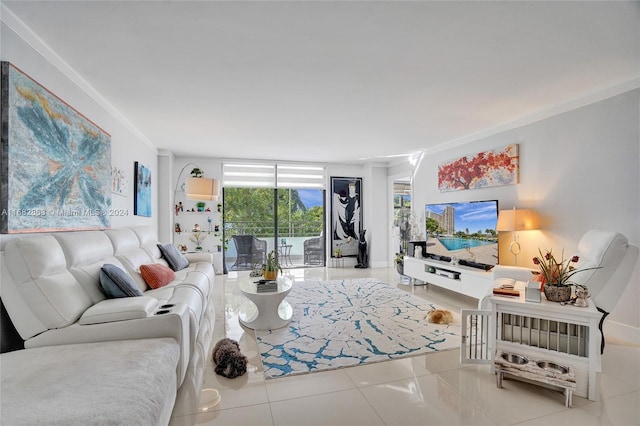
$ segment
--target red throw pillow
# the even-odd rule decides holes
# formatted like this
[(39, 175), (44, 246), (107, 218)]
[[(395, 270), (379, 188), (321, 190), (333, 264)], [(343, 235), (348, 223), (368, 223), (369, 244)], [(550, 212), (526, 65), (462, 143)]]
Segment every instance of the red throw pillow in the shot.
[(175, 272), (168, 267), (162, 264), (147, 264), (140, 266), (140, 272), (144, 280), (152, 289), (156, 289), (162, 287), (166, 285), (175, 279)]

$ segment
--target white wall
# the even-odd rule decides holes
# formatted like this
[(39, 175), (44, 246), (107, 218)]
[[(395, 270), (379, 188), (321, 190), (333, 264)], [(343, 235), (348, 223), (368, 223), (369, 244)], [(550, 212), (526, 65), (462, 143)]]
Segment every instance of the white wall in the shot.
[[(2, 21), (0, 28), (0, 57), (2, 61), (9, 61), (106, 131), (111, 135), (111, 164), (127, 172), (129, 176), (129, 186), (126, 196), (112, 195), (112, 208), (128, 211), (128, 215), (110, 218), (112, 228), (127, 226), (144, 225), (156, 226), (156, 215), (158, 207), (157, 187), (158, 169), (157, 150), (131, 127), (125, 123), (99, 99), (90, 96), (86, 90), (81, 88), (84, 82), (78, 80), (74, 73), (69, 71), (56, 55), (25, 29), (18, 27), (15, 31)], [(146, 218), (133, 215), (134, 161), (139, 161), (150, 169), (152, 178), (152, 218)], [(15, 238), (15, 235), (0, 235), (0, 249), (11, 238)]]
[[(522, 252), (518, 257), (519, 266), (534, 267), (531, 260), (539, 248), (570, 253), (576, 250), (580, 237), (591, 228), (621, 232), (635, 245), (640, 244), (640, 149), (639, 116), (640, 88), (573, 110), (471, 142), (462, 146), (426, 155), (418, 167), (414, 181), (414, 208), (421, 213), (425, 203), (498, 199), (501, 209), (516, 207), (534, 209), (541, 215), (541, 230), (520, 233)], [(520, 183), (516, 185), (461, 191), (440, 193), (437, 188), (437, 167), (439, 163), (465, 155), (507, 145), (518, 142), (520, 149)], [(637, 264), (629, 287), (607, 321), (605, 327), (606, 332), (629, 341), (640, 343), (640, 312), (637, 304), (640, 299), (639, 268)], [(513, 257), (507, 249), (511, 235), (501, 235), (500, 264), (513, 264)]]
[(369, 266), (374, 268), (379, 267), (389, 267), (388, 261), (389, 229), (390, 223), (388, 212), (389, 199), (393, 197), (388, 193), (387, 176), (388, 171), (386, 165), (368, 163), (364, 168), (364, 177), (363, 182), (365, 199), (363, 203), (366, 207), (364, 214), (365, 229), (367, 230), (366, 238), (368, 243), (369, 257)]

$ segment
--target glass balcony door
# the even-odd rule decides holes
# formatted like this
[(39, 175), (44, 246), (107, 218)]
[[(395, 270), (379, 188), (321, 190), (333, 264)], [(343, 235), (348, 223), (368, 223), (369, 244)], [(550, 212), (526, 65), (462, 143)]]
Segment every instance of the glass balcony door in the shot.
[(325, 266), (324, 247), (324, 190), (314, 189), (233, 188), (224, 188), (223, 195), (225, 258), (227, 269), (231, 271), (252, 270), (260, 267), (269, 251), (274, 250), (278, 251), (282, 268)]

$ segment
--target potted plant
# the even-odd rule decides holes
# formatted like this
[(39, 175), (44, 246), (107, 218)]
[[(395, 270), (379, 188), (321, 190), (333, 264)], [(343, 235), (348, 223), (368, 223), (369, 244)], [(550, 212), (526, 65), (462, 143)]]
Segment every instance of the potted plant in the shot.
[(268, 253), (266, 262), (263, 269), (264, 279), (269, 280), (275, 280), (277, 277), (278, 271), (282, 272), (281, 266), (279, 262), (277, 250), (273, 250)]
[(574, 265), (579, 261), (579, 256), (573, 256), (567, 259), (564, 258), (564, 250), (562, 253), (562, 260), (558, 262), (550, 249), (543, 255), (539, 248), (539, 256), (533, 257), (533, 263), (539, 267), (540, 271), (535, 280), (540, 281), (547, 300), (557, 302), (564, 302), (571, 299), (572, 286), (574, 285), (579, 288), (586, 290), (585, 286), (579, 285), (569, 279), (576, 273), (596, 269), (600, 267), (596, 267), (581, 269), (576, 269)]
[(410, 241), (419, 240), (423, 240), (424, 225), (421, 225), (419, 219), (413, 211), (408, 207), (401, 207), (396, 211), (392, 225), (392, 233), (399, 239), (400, 247), (400, 252), (406, 253), (408, 249), (408, 245)]
[(404, 263), (404, 255), (401, 251), (400, 253), (396, 253), (396, 255), (394, 259), (394, 263), (397, 271), (400, 275), (404, 275), (403, 265)]
[(193, 169), (192, 168), (191, 174), (193, 177), (198, 178), (202, 176), (204, 172), (199, 168), (197, 167)]
[(198, 251), (202, 251), (202, 242), (207, 238), (206, 234), (199, 231), (195, 232), (193, 232), (193, 234), (190, 238), (190, 240), (196, 244), (195, 250)]

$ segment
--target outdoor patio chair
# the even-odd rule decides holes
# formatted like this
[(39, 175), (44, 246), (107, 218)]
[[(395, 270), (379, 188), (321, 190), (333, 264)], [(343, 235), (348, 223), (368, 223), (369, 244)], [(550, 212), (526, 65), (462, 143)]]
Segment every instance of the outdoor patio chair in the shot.
[(304, 241), (304, 264), (322, 265), (324, 261), (324, 239), (323, 235), (318, 237), (310, 238)]
[(233, 240), (236, 247), (237, 256), (234, 265), (230, 268), (233, 270), (253, 269), (257, 265), (261, 265), (266, 262), (267, 246), (267, 242), (259, 239), (252, 235), (234, 235)]

